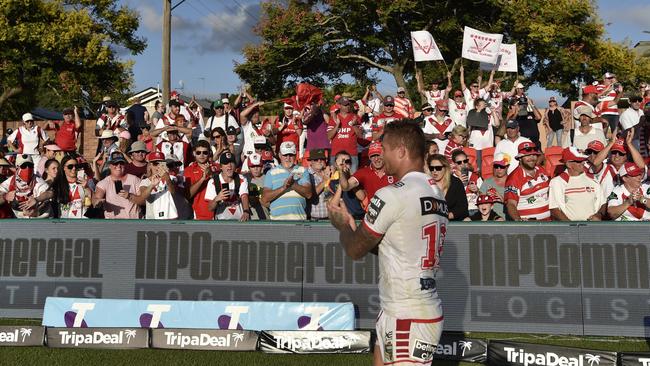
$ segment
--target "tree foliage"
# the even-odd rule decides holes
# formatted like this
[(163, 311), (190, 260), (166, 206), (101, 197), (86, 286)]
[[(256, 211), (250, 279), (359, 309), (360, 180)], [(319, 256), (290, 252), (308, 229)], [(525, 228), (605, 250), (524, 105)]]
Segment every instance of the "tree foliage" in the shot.
[(118, 48), (134, 54), (142, 52), (146, 46), (145, 40), (136, 36), (139, 23), (137, 12), (125, 6), (118, 6), (116, 0), (0, 0), (0, 108), (3, 117), (15, 117), (35, 106), (58, 108), (81, 102), (83, 89), (89, 93), (85, 99), (100, 100), (103, 95), (118, 96), (127, 91), (132, 80), (131, 63), (120, 61), (117, 56)]
[[(597, 10), (593, 0), (558, 0), (551, 3), (544, 0), (466, 0), (444, 1), (388, 0), (325, 0), (317, 1), (294, 0), (282, 1), (272, 0), (262, 4), (262, 17), (256, 29), (262, 40), (260, 44), (244, 48), (245, 62), (236, 66), (235, 71), (263, 97), (276, 96), (289, 84), (305, 80), (316, 84), (336, 81), (347, 75), (362, 83), (376, 79), (377, 71), (384, 71), (393, 75), (398, 86), (404, 86), (414, 92), (416, 70), (411, 47), (410, 30), (427, 30), (432, 33), (450, 69), (455, 72), (460, 62), (464, 63), (467, 79), (475, 77), (478, 71), (478, 63), (460, 59), (464, 25), (488, 32), (504, 34), (504, 43), (517, 43), (521, 79), (528, 84), (537, 83), (546, 88), (556, 90), (565, 95), (576, 95), (579, 80), (589, 81), (607, 71), (612, 71), (630, 82), (642, 76), (650, 76), (647, 63), (638, 61), (627, 46), (604, 39), (604, 27), (597, 15)], [(416, 65), (427, 82), (444, 79), (447, 67), (440, 62), (426, 62)]]

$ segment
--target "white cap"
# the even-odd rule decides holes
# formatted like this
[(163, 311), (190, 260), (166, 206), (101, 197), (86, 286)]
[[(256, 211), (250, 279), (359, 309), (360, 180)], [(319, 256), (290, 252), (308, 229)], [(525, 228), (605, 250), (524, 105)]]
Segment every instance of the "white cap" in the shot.
[(256, 153), (252, 153), (254, 154), (249, 155), (247, 163), (249, 168), (253, 166), (258, 166), (262, 164), (261, 157), (261, 155)]
[(405, 88), (403, 87), (398, 87), (397, 90), (398, 94), (400, 92), (405, 92)]
[(296, 147), (294, 143), (290, 141), (284, 141), (280, 146), (280, 154), (283, 155), (292, 154), (296, 155)]
[(225, 104), (226, 103), (230, 104), (230, 102), (228, 98), (224, 98), (220, 101)]
[(283, 108), (289, 108), (294, 109), (293, 105), (286, 103), (285, 102)]
[(30, 121), (30, 120), (33, 121), (34, 119), (32, 114), (30, 113), (25, 113), (24, 115), (23, 113), (22, 120), (23, 122)]
[(253, 139), (253, 143), (254, 145), (259, 144), (266, 144), (267, 142), (266, 137), (262, 136), (255, 136)]
[(16, 158), (16, 165), (17, 167), (25, 163), (32, 163), (33, 165), (33, 160), (31, 155), (23, 154), (18, 154)]
[(525, 86), (521, 83), (517, 83), (516, 86), (517, 89), (523, 89), (524, 87)]
[(606, 72), (603, 77), (606, 79), (608, 78), (612, 78), (616, 77), (616, 75), (612, 73), (608, 72)]

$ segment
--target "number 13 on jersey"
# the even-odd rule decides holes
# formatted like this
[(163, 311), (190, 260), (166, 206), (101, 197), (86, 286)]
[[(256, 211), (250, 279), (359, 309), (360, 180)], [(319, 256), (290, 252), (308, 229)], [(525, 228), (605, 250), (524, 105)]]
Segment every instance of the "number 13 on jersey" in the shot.
[(446, 233), (446, 224), (435, 221), (427, 225), (422, 228), (422, 238), (426, 243), (426, 251), (425, 256), (421, 257), (421, 268), (425, 270), (432, 270), (438, 266), (440, 256), (442, 255), (444, 242)]

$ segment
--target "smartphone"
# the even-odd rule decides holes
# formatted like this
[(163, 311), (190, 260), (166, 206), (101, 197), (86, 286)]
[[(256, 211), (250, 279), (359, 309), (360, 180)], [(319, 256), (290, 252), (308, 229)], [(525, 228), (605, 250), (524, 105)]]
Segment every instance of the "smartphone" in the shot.
[(224, 190), (229, 190), (229, 183), (221, 183), (221, 188), (222, 192)]
[(84, 170), (82, 169), (77, 172), (77, 179), (80, 180), (80, 181), (85, 179), (86, 178), (86, 174)]
[(465, 175), (466, 176), (468, 175), (468, 171), (469, 171), (467, 167), (463, 167), (460, 169), (461, 175)]
[(121, 180), (117, 180), (115, 181), (114, 182), (115, 188), (115, 192), (118, 193), (122, 191), (123, 189), (123, 185)]

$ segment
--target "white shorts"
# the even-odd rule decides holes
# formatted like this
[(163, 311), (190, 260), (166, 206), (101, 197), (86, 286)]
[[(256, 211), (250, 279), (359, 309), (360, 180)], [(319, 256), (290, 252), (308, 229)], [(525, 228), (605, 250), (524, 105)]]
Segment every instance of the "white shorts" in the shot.
[(432, 319), (397, 319), (381, 311), (376, 323), (377, 340), (377, 344), (380, 348), (384, 365), (430, 365), (432, 361), (432, 357), (440, 338), (443, 327), (443, 317)]

